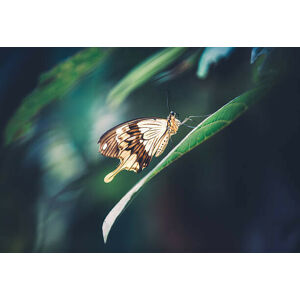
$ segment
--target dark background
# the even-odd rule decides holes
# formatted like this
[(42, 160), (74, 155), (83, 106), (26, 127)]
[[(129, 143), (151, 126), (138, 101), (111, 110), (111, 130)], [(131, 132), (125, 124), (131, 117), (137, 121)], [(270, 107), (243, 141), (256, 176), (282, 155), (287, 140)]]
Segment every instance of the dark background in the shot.
[[(299, 163), (300, 89), (299, 84), (300, 50), (296, 48), (274, 48), (265, 55), (266, 59), (261, 77), (274, 71), (279, 79), (269, 94), (228, 127), (168, 167), (147, 184), (113, 227), (106, 246), (103, 242), (101, 228), (104, 218), (117, 201), (141, 178), (160, 161), (161, 157), (153, 159), (149, 167), (141, 173), (123, 172), (110, 184), (103, 183), (104, 176), (115, 168), (118, 161), (98, 155), (97, 140), (107, 129), (126, 120), (146, 116), (166, 117), (168, 113), (166, 102), (166, 90), (171, 91), (170, 103), (172, 110), (178, 112), (181, 120), (188, 115), (204, 115), (212, 112), (255, 85), (258, 66), (250, 63), (252, 48), (237, 48), (228, 56), (211, 65), (206, 80), (196, 77), (197, 64), (175, 78), (162, 82), (151, 80), (130, 94), (120, 107), (114, 111), (109, 111), (104, 101), (112, 87), (139, 63), (160, 49), (154, 48), (118, 48), (101, 69), (86, 77), (61, 101), (50, 105), (43, 110), (36, 122), (36, 133), (28, 140), (5, 147), (3, 133), (5, 127), (25, 96), (35, 88), (40, 74), (81, 50), (77, 48), (1, 48), (0, 53), (0, 123), (1, 133), (0, 160), (0, 251), (5, 252), (300, 252), (300, 212)], [(167, 148), (165, 154), (188, 133), (190, 129), (182, 127)]]

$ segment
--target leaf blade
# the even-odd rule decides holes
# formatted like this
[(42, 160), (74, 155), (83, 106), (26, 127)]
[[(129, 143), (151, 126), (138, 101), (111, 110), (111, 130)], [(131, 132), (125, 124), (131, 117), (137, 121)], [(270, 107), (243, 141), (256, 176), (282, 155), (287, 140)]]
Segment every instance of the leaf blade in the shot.
[(116, 220), (126, 208), (130, 202), (142, 188), (149, 181), (161, 171), (182, 156), (214, 135), (221, 130), (229, 125), (249, 108), (249, 106), (262, 98), (267, 92), (270, 86), (266, 84), (244, 93), (226, 104), (203, 121), (194, 129), (159, 163), (143, 178), (130, 190), (129, 190), (113, 208), (106, 217), (102, 226), (102, 230), (104, 242), (106, 243), (110, 231)]

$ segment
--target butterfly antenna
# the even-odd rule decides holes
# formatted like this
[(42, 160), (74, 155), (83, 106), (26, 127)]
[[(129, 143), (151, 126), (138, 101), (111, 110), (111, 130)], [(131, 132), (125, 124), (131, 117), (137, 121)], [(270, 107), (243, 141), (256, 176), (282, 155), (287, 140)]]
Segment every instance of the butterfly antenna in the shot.
[(169, 104), (169, 90), (167, 90), (167, 102), (168, 112), (172, 111), (171, 110)]

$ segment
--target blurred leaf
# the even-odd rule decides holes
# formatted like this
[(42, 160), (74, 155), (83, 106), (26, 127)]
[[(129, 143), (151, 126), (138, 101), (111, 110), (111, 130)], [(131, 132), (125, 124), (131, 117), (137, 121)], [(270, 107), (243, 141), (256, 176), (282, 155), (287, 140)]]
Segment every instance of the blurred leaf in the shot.
[(173, 162), (188, 152), (208, 139), (227, 126), (247, 110), (249, 106), (264, 96), (269, 89), (269, 85), (263, 85), (247, 92), (232, 100), (202, 122), (185, 137), (161, 162), (142, 179), (117, 203), (104, 220), (102, 228), (104, 240), (105, 243), (112, 226), (118, 217), (124, 210), (129, 203), (136, 195), (139, 190), (156, 175), (162, 170), (168, 166)]
[(271, 52), (273, 48), (267, 47), (253, 47), (251, 52), (251, 56), (250, 63), (253, 64), (257, 59), (259, 57), (262, 55), (267, 55)]
[(256, 84), (262, 82), (266, 80), (270, 81), (271, 80), (276, 81), (281, 80), (288, 75), (293, 62), (289, 60), (292, 56), (292, 48), (286, 50), (282, 48), (253, 48), (251, 54), (251, 58), (250, 63), (253, 64), (253, 80)]
[(197, 72), (197, 76), (202, 79), (205, 79), (207, 76), (211, 65), (214, 64), (218, 63), (221, 59), (229, 56), (232, 52), (234, 48), (230, 47), (209, 47), (204, 50), (200, 58)]
[(159, 73), (153, 77), (153, 80), (157, 82), (159, 84), (172, 80), (178, 77), (184, 73), (190, 70), (196, 65), (203, 50), (202, 48), (198, 49), (196, 47), (196, 50), (192, 49), (195, 50), (176, 65), (176, 66), (169, 70)]
[(153, 76), (162, 70), (166, 67), (173, 62), (187, 50), (186, 48), (179, 47), (175, 48), (167, 48), (158, 52), (144, 61), (132, 70), (120, 81), (117, 84), (111, 91), (108, 96), (107, 101), (110, 104), (115, 107), (122, 103), (127, 96), (134, 90), (143, 84)]
[(7, 145), (19, 138), (23, 137), (32, 129), (33, 125), (34, 119), (44, 107), (54, 101), (60, 100), (76, 83), (86, 75), (95, 70), (104, 59), (110, 51), (99, 48), (89, 48), (79, 52), (65, 61), (59, 64), (51, 70), (41, 75), (37, 86), (33, 91), (33, 92), (23, 99), (22, 103), (8, 123), (5, 132), (5, 144)]

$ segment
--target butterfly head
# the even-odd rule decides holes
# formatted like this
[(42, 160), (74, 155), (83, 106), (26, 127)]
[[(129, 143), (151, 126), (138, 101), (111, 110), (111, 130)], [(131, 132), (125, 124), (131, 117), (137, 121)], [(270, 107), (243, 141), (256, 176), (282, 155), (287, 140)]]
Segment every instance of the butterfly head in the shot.
[(178, 115), (179, 116), (176, 112), (172, 111), (170, 111), (168, 118), (168, 120), (176, 120), (176, 116)]
[(168, 122), (169, 126), (170, 130), (169, 128), (171, 135), (172, 135), (176, 133), (181, 122), (176, 118), (176, 113), (173, 111), (171, 111), (168, 117)]

